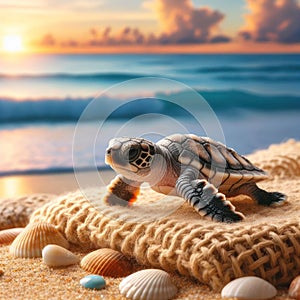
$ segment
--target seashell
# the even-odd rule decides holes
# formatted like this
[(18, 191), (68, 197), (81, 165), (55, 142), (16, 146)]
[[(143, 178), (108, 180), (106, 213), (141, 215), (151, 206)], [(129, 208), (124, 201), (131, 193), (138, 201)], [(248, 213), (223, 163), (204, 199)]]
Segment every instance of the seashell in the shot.
[(104, 249), (99, 249), (92, 252), (88, 254), (82, 259), (80, 264), (83, 269), (93, 274), (96, 274), (104, 276), (115, 277), (123, 277), (128, 275), (132, 273), (133, 269), (132, 265), (128, 259), (121, 253), (117, 251), (106, 248), (102, 248)]
[(178, 290), (176, 286), (172, 282), (170, 277), (168, 273), (162, 270), (154, 269), (146, 269), (132, 274), (122, 280), (119, 286), (120, 293), (124, 296), (133, 300), (167, 300), (173, 298), (176, 294)]
[(46, 223), (34, 223), (28, 225), (16, 238), (11, 245), (9, 251), (12, 256), (17, 257), (27, 258), (40, 257), (42, 256), (42, 250), (46, 245), (50, 244), (54, 244), (59, 245), (65, 248), (69, 248), (69, 243), (62, 235), (53, 225)]
[(74, 254), (70, 251), (60, 246), (54, 244), (50, 244), (46, 246), (45, 246), (42, 251), (43, 262), (47, 265), (53, 267), (66, 266), (78, 263), (80, 261), (79, 257)]
[(293, 299), (300, 300), (300, 275), (295, 278), (294, 279), (291, 283), (289, 289), (289, 297)]
[(90, 289), (96, 289), (98, 290), (104, 288), (106, 285), (106, 283), (103, 277), (98, 275), (89, 275), (87, 276), (86, 276), (80, 280), (80, 284), (84, 287)]
[(0, 244), (9, 244), (25, 229), (23, 228), (11, 228), (9, 229), (1, 230), (0, 233)]
[(248, 276), (246, 277), (242, 277), (234, 280), (227, 284), (223, 289), (221, 293), (222, 298), (233, 298), (253, 300), (258, 299), (270, 299), (276, 296), (277, 292), (276, 288), (268, 282), (258, 277), (252, 276)]

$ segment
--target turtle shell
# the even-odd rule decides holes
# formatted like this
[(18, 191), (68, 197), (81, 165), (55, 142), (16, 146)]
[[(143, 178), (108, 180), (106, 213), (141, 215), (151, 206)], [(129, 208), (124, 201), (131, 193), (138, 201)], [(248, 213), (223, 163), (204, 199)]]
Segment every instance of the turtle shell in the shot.
[(191, 134), (174, 134), (163, 139), (158, 142), (157, 145), (167, 148), (172, 157), (175, 162), (179, 163), (181, 167), (181, 172), (185, 168), (190, 166), (199, 171), (199, 178), (205, 178), (217, 187), (218, 187), (220, 192), (227, 192), (247, 182), (256, 182), (267, 178), (266, 172), (252, 164), (249, 160), (232, 149), (227, 147), (223, 144), (206, 137), (201, 137)]

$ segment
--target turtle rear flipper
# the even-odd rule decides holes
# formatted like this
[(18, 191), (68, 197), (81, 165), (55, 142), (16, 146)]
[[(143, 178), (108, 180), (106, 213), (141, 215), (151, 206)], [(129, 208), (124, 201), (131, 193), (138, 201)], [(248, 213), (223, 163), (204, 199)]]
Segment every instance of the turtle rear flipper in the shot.
[(244, 219), (243, 214), (235, 211), (235, 207), (227, 200), (224, 194), (218, 193), (217, 189), (205, 179), (195, 179), (195, 173), (191, 170), (187, 170), (180, 176), (176, 184), (178, 194), (188, 201), (189, 204), (193, 206), (196, 211), (203, 216), (209, 216), (213, 220), (223, 222), (231, 223), (240, 221)]
[(258, 203), (258, 204), (266, 206), (279, 206), (283, 204), (284, 204), (288, 197), (284, 194), (279, 192), (268, 192), (260, 188), (254, 183), (249, 183), (247, 184), (242, 185), (232, 192), (231, 195), (245, 194), (246, 195), (250, 197)]
[(287, 196), (285, 194), (278, 192), (266, 192), (269, 194), (268, 197), (270, 200), (271, 198), (271, 203), (267, 205), (272, 206), (280, 206), (285, 203), (286, 199), (287, 201)]

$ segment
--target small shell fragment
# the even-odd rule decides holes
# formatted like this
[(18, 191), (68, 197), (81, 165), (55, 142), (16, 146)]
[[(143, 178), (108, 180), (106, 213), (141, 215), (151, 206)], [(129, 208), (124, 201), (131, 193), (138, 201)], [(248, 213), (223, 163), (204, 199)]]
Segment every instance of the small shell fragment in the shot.
[(132, 274), (122, 280), (119, 286), (120, 293), (127, 298), (134, 300), (167, 300), (172, 298), (176, 295), (177, 291), (177, 287), (173, 284), (170, 277), (168, 273), (162, 270), (156, 269), (146, 269)]
[(8, 244), (12, 243), (15, 238), (25, 229), (23, 228), (12, 228), (8, 229), (2, 230), (0, 232), (0, 245), (3, 244)]
[(106, 283), (103, 277), (99, 275), (89, 275), (87, 276), (86, 276), (80, 280), (80, 284), (84, 287), (88, 289), (96, 289), (98, 290), (104, 288), (106, 285)]
[(70, 251), (60, 246), (52, 244), (48, 244), (50, 245), (45, 246), (42, 251), (43, 262), (47, 265), (51, 267), (55, 267), (66, 266), (78, 263), (80, 261), (79, 257), (74, 254)]
[(65, 248), (69, 248), (69, 243), (56, 228), (52, 224), (42, 222), (38, 223), (29, 224), (16, 238), (11, 245), (9, 251), (12, 256), (25, 258), (42, 257), (42, 250), (46, 245), (50, 244), (54, 244), (59, 245)]
[(128, 259), (121, 253), (117, 251), (106, 248), (102, 248), (104, 249), (99, 249), (92, 252), (88, 254), (82, 259), (80, 264), (83, 269), (93, 274), (96, 274), (104, 276), (115, 277), (123, 277), (128, 275), (132, 273), (133, 269), (132, 265)]
[(295, 278), (294, 279), (291, 283), (289, 289), (289, 297), (293, 299), (300, 300), (300, 275)]
[(221, 293), (222, 298), (232, 298), (252, 300), (267, 299), (271, 299), (276, 296), (277, 292), (276, 288), (268, 282), (258, 277), (252, 276), (248, 276), (246, 277), (242, 277), (234, 280), (227, 284), (223, 289)]

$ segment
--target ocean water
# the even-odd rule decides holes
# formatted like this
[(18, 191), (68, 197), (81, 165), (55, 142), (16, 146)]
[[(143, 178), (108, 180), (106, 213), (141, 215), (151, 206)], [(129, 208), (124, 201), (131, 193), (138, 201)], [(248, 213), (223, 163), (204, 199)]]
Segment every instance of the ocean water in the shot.
[(300, 139), (300, 54), (241, 55), (237, 54), (215, 55), (165, 55), (43, 55), (3, 56), (0, 60), (0, 176), (22, 173), (35, 173), (67, 171), (105, 167), (104, 155), (109, 139), (120, 135), (145, 137), (155, 141), (167, 135), (177, 132), (185, 133), (190, 132), (200, 135), (208, 135), (245, 154), (291, 138)]

